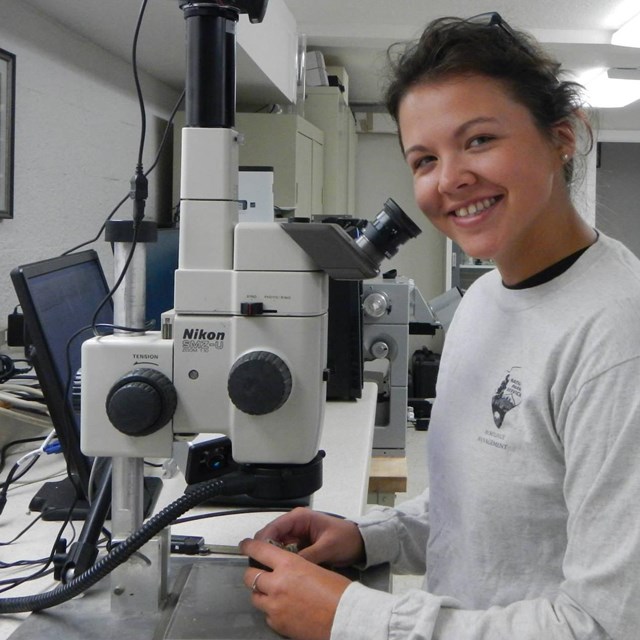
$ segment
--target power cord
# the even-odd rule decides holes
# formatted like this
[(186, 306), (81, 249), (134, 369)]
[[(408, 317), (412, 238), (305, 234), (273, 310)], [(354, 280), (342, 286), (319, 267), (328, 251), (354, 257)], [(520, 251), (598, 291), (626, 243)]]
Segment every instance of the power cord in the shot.
[(46, 452), (59, 452), (59, 445), (52, 449), (52, 443), (57, 434), (52, 430), (39, 447), (25, 454), (18, 459), (9, 472), (6, 479), (0, 489), (0, 513), (1, 515), (7, 502), (7, 496), (10, 485), (24, 476), (34, 465), (42, 454)]
[[(54, 573), (54, 568), (50, 566), (54, 561), (55, 556), (60, 548), (61, 544), (66, 544), (62, 536), (67, 526), (70, 525), (73, 531), (73, 539), (75, 539), (75, 528), (71, 519), (71, 515), (75, 506), (75, 500), (69, 511), (67, 517), (60, 527), (51, 549), (49, 556), (43, 560), (41, 568), (29, 575), (3, 580), (0, 581), (0, 593), (3, 593), (25, 583)], [(42, 517), (41, 513), (29, 526), (14, 539), (22, 535)]]
[(27, 444), (35, 442), (43, 442), (45, 438), (43, 437), (36, 437), (30, 438), (16, 440), (8, 443), (4, 445), (0, 451), (0, 472), (3, 472), (6, 462), (6, 457), (9, 450), (14, 447), (23, 444)]
[[(145, 171), (144, 175), (148, 177), (156, 167), (160, 159), (165, 146), (169, 138), (170, 131), (177, 112), (184, 100), (185, 94), (183, 90), (171, 112), (155, 157), (150, 167)], [(115, 206), (105, 219), (95, 237), (71, 248), (65, 251), (62, 255), (67, 255), (98, 241), (102, 235), (108, 222), (112, 219), (122, 206), (126, 202), (131, 198), (131, 191), (129, 191)], [(173, 208), (177, 211), (173, 216), (177, 217), (179, 208), (179, 204)]]
[(16, 366), (16, 362), (26, 362), (26, 360), (15, 360), (7, 354), (0, 354), (0, 385), (19, 375), (25, 374), (31, 372), (31, 366), (25, 369), (17, 368)]

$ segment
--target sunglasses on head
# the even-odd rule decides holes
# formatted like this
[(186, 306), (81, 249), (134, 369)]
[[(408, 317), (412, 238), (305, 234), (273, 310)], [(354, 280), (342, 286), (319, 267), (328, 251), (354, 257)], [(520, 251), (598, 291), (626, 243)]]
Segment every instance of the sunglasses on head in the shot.
[[(480, 26), (493, 27), (500, 29), (517, 48), (535, 60), (538, 56), (528, 43), (518, 36), (498, 12), (485, 12), (472, 17), (466, 20), (467, 23), (476, 24)], [(557, 75), (552, 73), (553, 79), (557, 81)]]

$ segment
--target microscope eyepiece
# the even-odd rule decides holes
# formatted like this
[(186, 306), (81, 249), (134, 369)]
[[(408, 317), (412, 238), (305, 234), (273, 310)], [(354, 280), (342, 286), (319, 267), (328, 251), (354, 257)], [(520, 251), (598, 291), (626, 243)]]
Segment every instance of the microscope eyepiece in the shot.
[(368, 223), (356, 241), (361, 250), (378, 265), (386, 258), (390, 258), (396, 254), (400, 246), (410, 239), (420, 234), (421, 230), (397, 204), (393, 199), (389, 198), (384, 204), (382, 209), (373, 221)]

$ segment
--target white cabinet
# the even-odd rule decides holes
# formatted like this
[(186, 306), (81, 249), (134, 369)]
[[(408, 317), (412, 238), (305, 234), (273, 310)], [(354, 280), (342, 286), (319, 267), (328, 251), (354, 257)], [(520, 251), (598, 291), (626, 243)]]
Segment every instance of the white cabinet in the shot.
[(244, 137), (244, 141), (240, 148), (240, 165), (245, 166), (271, 166), (274, 170), (274, 203), (276, 207), (285, 210), (293, 209), (296, 216), (306, 217), (323, 213), (324, 138), (323, 132), (298, 115), (292, 114), (273, 114), (239, 113), (236, 116), (236, 128)]
[[(274, 206), (284, 210), (292, 210), (294, 215), (305, 217), (323, 213), (324, 134), (316, 127), (296, 114), (278, 114), (238, 113), (236, 117), (235, 129), (244, 136), (244, 142), (240, 147), (239, 160), (240, 166), (268, 166), (274, 168)], [(174, 202), (179, 202), (182, 128), (184, 124), (184, 112), (177, 112), (174, 123), (174, 166), (173, 189)]]
[(354, 117), (344, 95), (338, 87), (309, 87), (307, 91), (307, 96), (304, 106), (304, 117), (324, 132), (324, 213), (331, 215), (355, 214), (355, 154), (357, 137)]
[(296, 99), (296, 72), (298, 41), (298, 28), (295, 18), (283, 0), (270, 0), (262, 23), (251, 24), (246, 14), (242, 14), (236, 28), (237, 38), (237, 92), (238, 104), (293, 103)]

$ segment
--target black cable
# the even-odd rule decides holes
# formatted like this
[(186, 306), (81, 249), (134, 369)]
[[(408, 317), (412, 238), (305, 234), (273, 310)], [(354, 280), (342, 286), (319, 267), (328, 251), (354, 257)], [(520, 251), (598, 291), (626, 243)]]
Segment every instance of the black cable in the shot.
[(141, 115), (141, 131), (138, 156), (138, 165), (142, 167), (144, 146), (146, 134), (146, 111), (139, 78), (137, 60), (137, 50), (139, 35), (145, 10), (147, 4), (147, 0), (143, 0), (139, 13), (135, 29), (132, 47), (132, 62), (134, 79)]
[(190, 516), (176, 520), (173, 524), (177, 525), (200, 520), (219, 517), (259, 513), (266, 513), (270, 512), (283, 513), (290, 512), (292, 508), (275, 507), (271, 508), (262, 508), (254, 507), (256, 508), (237, 509), (225, 511), (207, 512), (207, 513)]
[(16, 541), (32, 528), (37, 522), (43, 518), (44, 513), (41, 512), (36, 516), (30, 524), (17, 534), (11, 540), (4, 542), (0, 542), (0, 546), (7, 546), (12, 544)]
[(137, 244), (139, 226), (134, 220), (133, 231), (133, 236), (130, 249), (125, 262), (116, 282), (108, 293), (98, 306), (94, 312), (91, 325), (95, 336), (102, 336), (97, 329), (97, 318), (100, 312), (113, 296), (121, 284), (125, 277), (134, 255)]
[(17, 481), (21, 478), (32, 468), (39, 458), (40, 454), (34, 454), (26, 465), (20, 465), (16, 462), (13, 466), (4, 482), (0, 485), (0, 489), (6, 492), (10, 484), (11, 484)]
[(67, 255), (72, 253), (99, 240), (106, 227), (108, 221), (110, 221), (120, 208), (126, 201), (130, 199), (130, 193), (128, 192), (126, 196), (124, 196), (110, 213), (105, 220), (99, 230), (96, 236), (90, 240), (84, 242), (69, 249), (60, 255)]
[[(276, 513), (286, 513), (292, 510), (295, 507), (272, 507), (268, 508), (258, 507), (253, 508), (237, 509), (227, 511), (209, 512), (205, 513), (178, 519), (173, 522), (174, 525), (182, 524), (195, 521), (212, 518), (227, 516), (261, 513), (267, 513), (271, 512)], [(325, 511), (316, 510), (317, 512), (340, 519), (345, 519), (345, 516)]]
[(44, 577), (53, 573), (55, 569), (51, 568), (46, 570), (41, 570), (32, 574), (21, 579), (17, 578), (12, 580), (4, 581), (0, 581), (0, 585), (5, 584), (7, 585), (0, 589), (0, 593), (4, 593), (24, 583)]
[(0, 385), (19, 375), (25, 374), (31, 371), (31, 367), (24, 369), (20, 369), (15, 366), (17, 362), (28, 362), (24, 359), (14, 360), (11, 356), (4, 354), (0, 354)]
[(135, 30), (132, 47), (132, 65), (135, 85), (140, 109), (141, 121), (140, 137), (138, 157), (133, 178), (131, 180), (131, 188), (130, 197), (134, 202), (133, 207), (134, 211), (133, 215), (134, 225), (143, 220), (144, 216), (144, 212), (148, 195), (148, 180), (143, 168), (143, 161), (144, 147), (146, 135), (146, 111), (139, 77), (137, 59), (137, 52), (139, 35), (147, 2), (147, 0), (143, 0), (140, 9)]
[(118, 545), (106, 556), (84, 573), (67, 583), (48, 592), (31, 596), (0, 599), (0, 614), (16, 613), (42, 610), (63, 603), (85, 591), (107, 575), (139, 549), (154, 536), (191, 508), (218, 495), (244, 495), (252, 491), (256, 481), (252, 475), (234, 474), (194, 486), (191, 492), (180, 497), (146, 522), (143, 526)]
[(47, 558), (40, 558), (42, 559), (28, 560), (19, 560), (14, 562), (8, 563), (0, 561), (0, 569), (15, 568), (15, 567), (30, 566), (36, 564), (41, 564), (47, 561)]
[[(141, 115), (141, 131), (136, 171), (136, 176), (147, 178), (154, 169), (158, 163), (167, 140), (170, 129), (176, 114), (185, 97), (185, 91), (183, 90), (171, 113), (156, 155), (150, 167), (146, 172), (142, 171), (143, 152), (146, 136), (146, 111), (139, 77), (137, 61), (137, 47), (142, 21), (148, 0), (143, 0), (136, 25), (132, 49), (132, 62), (134, 79)], [(119, 202), (106, 218), (95, 237), (66, 251), (61, 255), (67, 255), (95, 242), (100, 238), (106, 226), (123, 204), (133, 196), (130, 190)]]
[[(184, 100), (185, 95), (185, 91), (183, 90), (178, 100), (175, 104), (165, 127), (163, 135), (155, 157), (151, 165), (144, 174), (147, 178), (156, 167), (159, 161), (165, 145), (169, 137), (170, 130), (176, 114), (181, 105)], [(124, 203), (130, 199), (130, 192), (128, 192), (118, 203), (106, 218), (95, 237), (65, 251), (62, 255), (67, 255), (98, 241), (105, 229), (107, 222), (110, 221)]]
[(71, 576), (80, 574), (92, 566), (98, 554), (98, 543), (101, 531), (111, 506), (112, 468), (110, 463), (103, 473), (97, 493), (85, 520), (77, 541), (71, 545), (63, 560), (59, 561), (59, 568), (56, 574), (64, 582)]
[[(2, 369), (0, 372), (0, 384), (4, 383), (19, 376), (29, 373), (32, 369), (32, 367), (28, 360), (24, 359), (15, 359), (5, 354), (0, 354), (0, 361), (2, 365)], [(30, 365), (26, 368), (17, 368), (15, 364), (20, 362), (24, 362)]]
[(147, 177), (156, 167), (160, 159), (162, 150), (168, 139), (172, 124), (176, 114), (183, 102), (185, 97), (185, 90), (183, 90), (180, 95), (170, 114), (170, 115), (164, 130), (163, 136), (159, 145), (158, 151), (152, 163), (145, 173)]
[(94, 312), (92, 326), (95, 336), (100, 335), (96, 329), (97, 317), (102, 308), (107, 304), (121, 284), (127, 272), (133, 257), (137, 244), (139, 224), (144, 216), (144, 208), (147, 195), (147, 175), (143, 170), (143, 157), (146, 134), (146, 111), (139, 76), (137, 58), (138, 41), (141, 27), (148, 0), (143, 0), (140, 9), (135, 29), (132, 47), (132, 63), (134, 79), (141, 115), (141, 127), (138, 156), (135, 174), (131, 181), (130, 197), (134, 200), (134, 213), (133, 236), (129, 253), (118, 279), (112, 288)]
[(17, 481), (25, 475), (35, 464), (39, 458), (40, 453), (32, 457), (25, 465), (14, 464), (2, 485), (0, 485), (0, 513), (1, 515), (7, 502), (7, 498), (8, 490), (11, 484)]
[(3, 383), (7, 381), (12, 378), (15, 372), (15, 367), (13, 359), (9, 356), (4, 354), (0, 354), (0, 363), (1, 367), (0, 372), (0, 383)]
[[(70, 523), (74, 532), (73, 539), (75, 539), (75, 528), (71, 520), (71, 515), (78, 499), (76, 497), (69, 510), (66, 518), (59, 529), (58, 533), (51, 548), (50, 554), (41, 568), (33, 573), (26, 576), (18, 577), (0, 582), (6, 586), (0, 589), (1, 594), (29, 581), (35, 580), (47, 575), (53, 573), (54, 569), (49, 567), (58, 551), (63, 532)], [(39, 518), (36, 518), (32, 526)]]
[(12, 441), (4, 445), (0, 450), (0, 473), (3, 471), (6, 463), (6, 458), (8, 450), (13, 447), (22, 444), (37, 442), (41, 442), (45, 440), (45, 437), (36, 437), (32, 438), (28, 438)]

